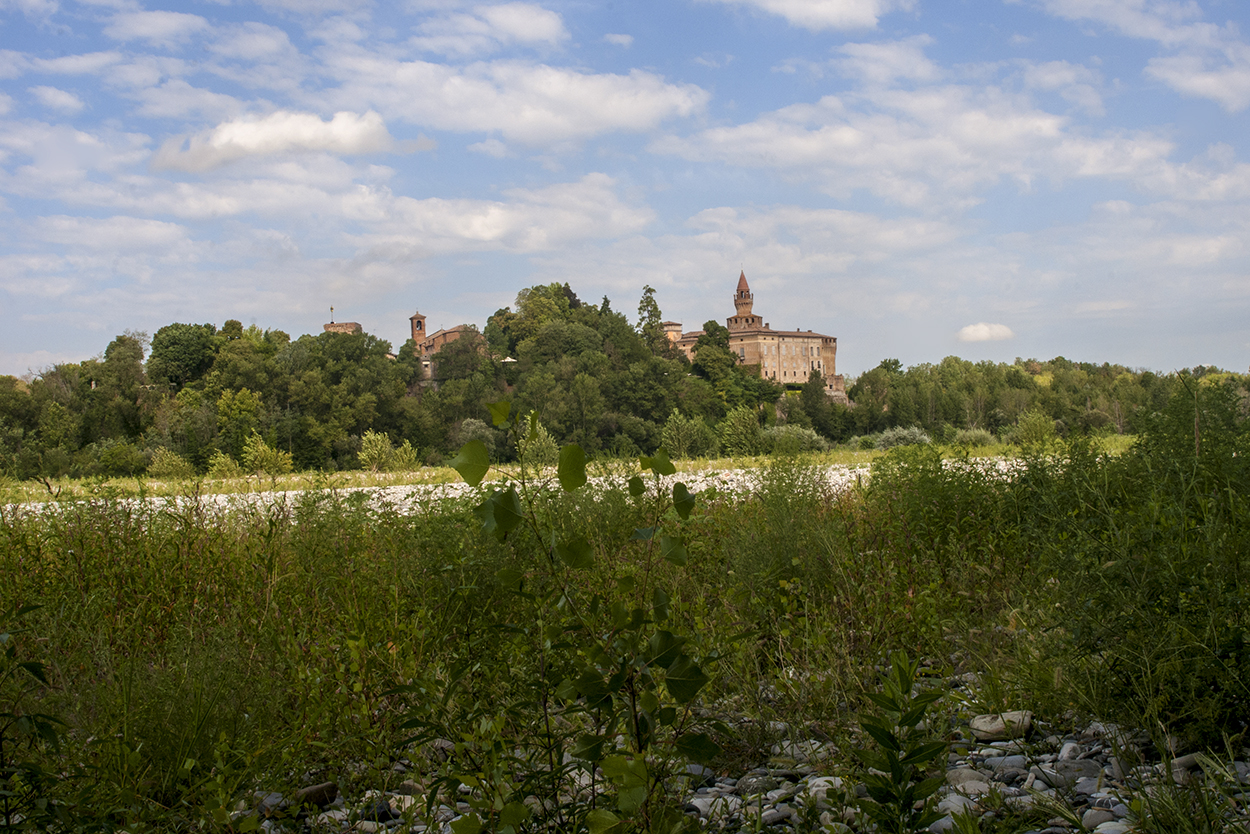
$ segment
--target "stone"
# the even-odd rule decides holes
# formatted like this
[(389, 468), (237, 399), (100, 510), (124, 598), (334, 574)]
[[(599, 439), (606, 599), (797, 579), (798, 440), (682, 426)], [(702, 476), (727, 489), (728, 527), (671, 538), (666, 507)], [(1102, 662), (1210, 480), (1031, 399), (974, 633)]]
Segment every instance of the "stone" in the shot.
[(806, 791), (810, 800), (815, 802), (828, 801), (829, 792), (837, 792), (843, 789), (844, 783), (841, 778), (829, 776), (813, 777), (807, 784)]
[(978, 715), (969, 722), (970, 729), (977, 740), (984, 742), (1026, 737), (1032, 728), (1032, 712), (1018, 710), (994, 714)]
[(685, 769), (687, 774), (691, 779), (691, 783), (695, 788), (702, 787), (709, 787), (716, 784), (716, 776), (714, 771), (702, 765), (693, 763), (687, 765)]
[(1088, 831), (1096, 828), (1103, 823), (1115, 821), (1115, 817), (1113, 813), (1108, 810), (1095, 808), (1091, 808), (1082, 815), (1082, 824)]
[(362, 821), (370, 821), (384, 823), (394, 819), (398, 819), (400, 815), (395, 812), (390, 803), (385, 799), (379, 799), (373, 801), (360, 812), (359, 817)]
[(1058, 754), (1058, 760), (1064, 761), (1078, 759), (1081, 753), (1081, 748), (1079, 744), (1070, 741), (1064, 743)]
[(1010, 755), (1008, 756), (1001, 756), (989, 757), (985, 759), (984, 764), (997, 772), (1009, 769), (1022, 769), (1027, 767), (1026, 757), (1022, 755)]
[(748, 796), (766, 793), (777, 788), (779, 784), (778, 779), (766, 774), (751, 773), (740, 778), (736, 786), (739, 796)]
[(976, 812), (978, 807), (975, 801), (965, 796), (958, 794), (949, 794), (940, 801), (938, 805), (938, 811), (945, 814), (953, 815), (968, 811)]
[(338, 786), (335, 782), (329, 781), (322, 783), (302, 788), (296, 792), (295, 801), (297, 805), (308, 806), (313, 806), (319, 809), (323, 809), (329, 806), (338, 795)]
[(1094, 830), (1095, 834), (1129, 834), (1133, 829), (1131, 825), (1127, 823), (1116, 821), (1111, 822), (1105, 822), (1097, 826)]
[(976, 770), (969, 768), (957, 768), (947, 771), (946, 776), (947, 783), (957, 788), (968, 782), (984, 782), (986, 777)]
[(937, 820), (929, 826), (928, 831), (932, 834), (943, 834), (954, 829), (954, 821), (952, 815), (947, 815)]

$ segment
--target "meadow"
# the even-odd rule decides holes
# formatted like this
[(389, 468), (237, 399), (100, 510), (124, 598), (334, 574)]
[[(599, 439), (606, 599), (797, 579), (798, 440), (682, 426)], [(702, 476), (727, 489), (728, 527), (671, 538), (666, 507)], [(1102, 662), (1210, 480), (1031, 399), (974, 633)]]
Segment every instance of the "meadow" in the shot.
[[(394, 763), (421, 761), (420, 787), (432, 796), (462, 793), (486, 830), (680, 830), (673, 777), (692, 761), (726, 772), (768, 759), (779, 725), (803, 726), (846, 751), (874, 746), (862, 730), (890, 653), (916, 658), (932, 679), (974, 673), (980, 685), (935, 703), (927, 732), (944, 742), (955, 713), (1028, 709), (1056, 729), (1096, 719), (1141, 729), (1156, 747), (1240, 757), (1250, 713), (1250, 625), (1243, 573), (1250, 557), (1250, 431), (1235, 387), (1211, 385), (1146, 420), (1134, 443), (1111, 450), (1080, 436), (1023, 448), (1007, 470), (977, 465), (967, 449), (920, 445), (886, 451), (780, 455), (760, 462), (760, 486), (751, 496), (687, 492), (666, 455), (586, 464), (576, 447), (563, 448), (558, 468), (485, 470), (484, 451), (469, 447), (430, 480), (481, 483), (474, 495), (399, 512), (342, 487), (382, 483), (389, 475), (310, 477), (281, 501), (225, 509), (197, 499), (210, 484), (68, 484), (54, 505), (23, 504), (14, 484), (0, 512), (0, 664), (0, 829), (85, 831), (246, 830), (260, 822), (235, 810), (258, 790), (287, 792), (329, 779), (347, 796), (409, 779)], [(830, 463), (871, 463), (871, 475), (857, 488), (832, 492), (818, 473)], [(1037, 818), (1004, 814), (981, 824), (986, 831), (1034, 831)], [(830, 766), (853, 782), (866, 773), (850, 755)], [(1139, 831), (1176, 831), (1145, 814)], [(447, 757), (429, 755), (436, 738), (453, 745)], [(188, 502), (125, 500), (183, 493)], [(607, 485), (583, 486), (587, 472), (610, 476)], [(276, 487), (267, 479), (233, 485), (235, 490)], [(1206, 802), (1197, 788), (1175, 801)], [(724, 464), (681, 462), (686, 472)]]

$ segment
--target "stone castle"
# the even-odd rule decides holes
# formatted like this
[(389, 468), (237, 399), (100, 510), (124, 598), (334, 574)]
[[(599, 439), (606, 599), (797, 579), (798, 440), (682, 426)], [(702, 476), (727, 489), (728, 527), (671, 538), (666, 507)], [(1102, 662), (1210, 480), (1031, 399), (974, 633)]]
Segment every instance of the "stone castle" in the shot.
[[(757, 365), (761, 376), (789, 386), (806, 384), (811, 371), (819, 371), (824, 379), (826, 394), (837, 402), (847, 403), (844, 378), (836, 373), (837, 338), (809, 331), (773, 331), (769, 324), (753, 312), (753, 294), (742, 271), (733, 298), (735, 314), (726, 319), (731, 350), (737, 353), (740, 364)], [(681, 322), (665, 322), (664, 326), (669, 339), (692, 360), (695, 344), (704, 331), (681, 332)]]
[[(826, 394), (836, 402), (847, 403), (844, 378), (836, 373), (837, 338), (808, 330), (782, 331), (772, 330), (769, 323), (753, 313), (753, 294), (742, 271), (733, 298), (735, 314), (726, 319), (731, 351), (736, 352), (740, 364), (757, 366), (762, 377), (793, 387), (806, 383), (812, 371), (819, 371), (823, 377)], [(426, 316), (417, 312), (409, 317), (411, 333), (427, 379), (433, 376), (432, 359), (445, 345), (460, 338), (466, 331), (482, 338), (465, 323), (431, 333), (427, 333)], [(671, 342), (693, 361), (695, 345), (703, 330), (683, 332), (681, 322), (663, 322), (666, 333)], [(334, 323), (331, 307), (332, 322), (323, 326), (326, 331), (345, 333), (361, 333), (360, 325), (353, 322)], [(515, 362), (510, 357), (504, 362)]]

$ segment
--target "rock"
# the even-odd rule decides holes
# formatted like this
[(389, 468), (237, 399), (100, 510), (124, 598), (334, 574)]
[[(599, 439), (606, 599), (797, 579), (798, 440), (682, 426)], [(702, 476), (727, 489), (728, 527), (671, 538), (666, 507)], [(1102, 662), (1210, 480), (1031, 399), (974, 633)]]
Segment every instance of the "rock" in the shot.
[(313, 806), (319, 809), (324, 809), (330, 805), (338, 795), (338, 786), (335, 782), (330, 781), (302, 788), (295, 793), (295, 804), (305, 806)]
[(950, 794), (942, 799), (938, 805), (939, 812), (946, 814), (952, 815), (967, 811), (976, 812), (978, 807), (975, 801), (967, 797), (957, 794)]
[(937, 820), (929, 826), (928, 831), (934, 834), (943, 834), (954, 829), (954, 821), (952, 816), (948, 815)]
[(840, 792), (844, 785), (842, 778), (827, 776), (812, 778), (807, 784), (807, 795), (810, 801), (817, 802), (828, 801), (828, 792)]
[(1117, 822), (1105, 822), (1097, 826), (1094, 830), (1096, 834), (1128, 834), (1133, 830), (1131, 824), (1115, 821)]
[(743, 797), (762, 794), (775, 789), (779, 786), (778, 779), (766, 774), (751, 773), (739, 779), (736, 787), (739, 795)]
[(687, 765), (685, 769), (687, 774), (691, 779), (691, 784), (694, 788), (709, 787), (716, 785), (716, 776), (714, 771), (699, 764), (692, 763)]
[(1026, 757), (1022, 755), (1011, 755), (1007, 756), (999, 756), (989, 757), (985, 759), (984, 764), (994, 770), (998, 772), (1009, 769), (1022, 769), (1027, 767)]
[(401, 816), (395, 812), (388, 800), (384, 799), (379, 799), (373, 801), (362, 810), (359, 815), (359, 819), (363, 821), (370, 821), (384, 823), (398, 818)]
[(1081, 751), (1080, 745), (1074, 742), (1069, 741), (1064, 743), (1058, 754), (1058, 760), (1065, 761), (1079, 758)]
[(1114, 814), (1107, 810), (1095, 808), (1091, 808), (1082, 815), (1082, 824), (1088, 831), (1096, 828), (1103, 823), (1115, 821)]
[(1025, 737), (1031, 730), (1033, 717), (1031, 711), (1010, 711), (1001, 713), (975, 716), (968, 724), (975, 738), (981, 741), (997, 741)]

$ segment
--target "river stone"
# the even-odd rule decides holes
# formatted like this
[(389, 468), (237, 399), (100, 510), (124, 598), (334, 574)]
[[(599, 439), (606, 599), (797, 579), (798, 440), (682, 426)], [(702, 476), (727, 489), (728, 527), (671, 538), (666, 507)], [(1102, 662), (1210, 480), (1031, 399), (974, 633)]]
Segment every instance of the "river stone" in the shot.
[(1032, 726), (1032, 711), (1021, 711), (1017, 710), (994, 714), (978, 715), (971, 720), (969, 726), (976, 739), (984, 742), (1005, 740), (1027, 736)]
[(330, 805), (338, 795), (338, 787), (335, 782), (330, 781), (302, 788), (296, 792), (295, 799), (297, 805), (314, 806), (319, 809), (323, 809)]
[(739, 795), (744, 796), (763, 794), (776, 789), (779, 785), (778, 780), (769, 775), (752, 773), (742, 777), (737, 784), (737, 791)]
[(1095, 808), (1091, 808), (1084, 813), (1082, 817), (1082, 826), (1088, 830), (1091, 830), (1106, 822), (1111, 822), (1115, 820), (1114, 814), (1108, 810)]

